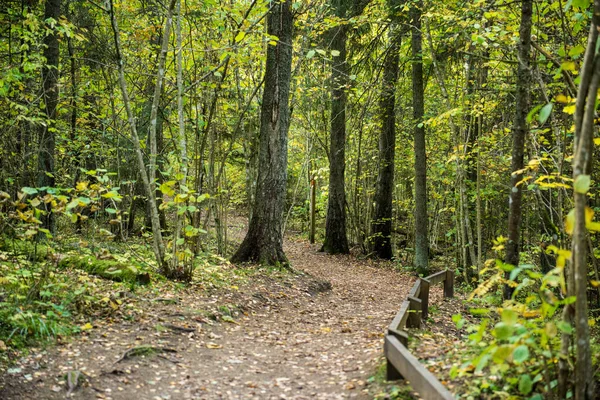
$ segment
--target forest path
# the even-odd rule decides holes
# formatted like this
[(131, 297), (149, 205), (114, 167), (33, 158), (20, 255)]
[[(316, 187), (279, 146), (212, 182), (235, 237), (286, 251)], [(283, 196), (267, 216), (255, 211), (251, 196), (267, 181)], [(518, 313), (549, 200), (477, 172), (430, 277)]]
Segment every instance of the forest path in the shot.
[[(415, 278), (395, 271), (387, 263), (362, 260), (349, 256), (331, 256), (318, 252), (318, 247), (302, 241), (286, 241), (285, 250), (294, 268), (311, 275), (286, 275), (282, 278), (253, 279), (237, 290), (206, 296), (191, 291), (181, 294), (177, 304), (153, 303), (135, 323), (121, 322), (97, 326), (87, 334), (21, 361), (22, 371), (0, 381), (0, 399), (64, 399), (67, 392), (64, 375), (71, 371), (82, 371), (86, 380), (70, 396), (75, 399), (319, 399), (372, 398), (367, 379), (374, 374), (381, 361), (383, 333)], [(214, 323), (194, 312), (209, 304), (238, 304), (243, 312), (235, 319), (224, 317), (221, 323)], [(177, 351), (131, 357), (115, 363), (129, 349), (142, 345), (150, 345)], [(324, 291), (319, 279), (331, 282), (333, 289)], [(186, 327), (190, 332), (172, 329), (177, 326)]]

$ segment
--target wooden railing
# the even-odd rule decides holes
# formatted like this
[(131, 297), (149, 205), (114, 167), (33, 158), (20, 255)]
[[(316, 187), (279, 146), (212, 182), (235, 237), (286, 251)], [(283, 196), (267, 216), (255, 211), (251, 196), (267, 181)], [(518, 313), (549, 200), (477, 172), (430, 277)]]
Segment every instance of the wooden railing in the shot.
[(425, 278), (419, 278), (412, 287), (407, 297), (403, 302), (398, 312), (389, 326), (385, 336), (384, 351), (387, 361), (387, 380), (405, 379), (409, 381), (412, 388), (419, 393), (420, 397), (426, 400), (448, 400), (455, 398), (428, 369), (419, 363), (418, 359), (408, 351), (408, 337), (407, 328), (420, 328), (422, 319), (428, 318), (429, 300), (429, 291), (431, 286), (444, 282), (444, 297), (454, 297), (454, 271), (447, 270), (436, 273)]

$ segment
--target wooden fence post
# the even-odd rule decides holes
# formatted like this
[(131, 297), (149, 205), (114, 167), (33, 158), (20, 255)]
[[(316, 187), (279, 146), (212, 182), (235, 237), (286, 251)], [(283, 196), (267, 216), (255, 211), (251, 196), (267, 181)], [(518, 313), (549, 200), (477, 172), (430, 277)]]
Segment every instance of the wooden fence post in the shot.
[(421, 317), (422, 303), (420, 299), (410, 296), (409, 295), (408, 300), (410, 303), (408, 318), (406, 324), (407, 328), (421, 328)]
[(444, 297), (454, 297), (454, 271), (452, 270), (447, 270), (446, 273), (446, 278), (444, 281)]
[[(388, 340), (384, 340), (384, 353), (386, 356), (386, 380), (388, 381), (399, 380), (403, 379), (403, 377), (398, 370), (390, 361), (388, 355), (388, 346), (390, 345)], [(388, 336), (392, 336), (394, 335), (390, 335)], [(384, 339), (387, 339), (387, 335), (386, 338)]]
[(315, 217), (316, 213), (315, 208), (316, 204), (316, 186), (315, 179), (311, 179), (310, 186), (310, 228), (309, 239), (311, 244), (315, 244), (315, 233), (316, 227)]
[(428, 317), (428, 303), (429, 295), (430, 283), (427, 279), (421, 278), (420, 287), (420, 292), (419, 297), (421, 301), (421, 315), (422, 319), (426, 320)]

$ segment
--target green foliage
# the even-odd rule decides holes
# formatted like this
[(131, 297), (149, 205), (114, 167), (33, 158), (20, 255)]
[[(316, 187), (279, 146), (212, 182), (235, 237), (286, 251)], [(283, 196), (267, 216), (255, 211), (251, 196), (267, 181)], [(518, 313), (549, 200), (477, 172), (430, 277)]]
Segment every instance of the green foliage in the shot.
[[(494, 393), (502, 393), (508, 396), (527, 396), (548, 394), (554, 389), (558, 373), (557, 364), (560, 354), (560, 332), (572, 333), (572, 327), (561, 319), (560, 310), (574, 299), (557, 297), (564, 285), (563, 268), (560, 263), (555, 269), (544, 275), (540, 273), (531, 265), (509, 266), (498, 260), (489, 263), (490, 267), (482, 272), (482, 276), (487, 276), (473, 293), (470, 300), (475, 303), (487, 304), (491, 307), (483, 314), (478, 313), (476, 309), (471, 310), (473, 315), (479, 315), (480, 323), (466, 327), (473, 354), (460, 367), (456, 366), (451, 370), (451, 377), (470, 376), (474, 373), (474, 379), (469, 381), (469, 395), (483, 395)], [(516, 288), (512, 299), (501, 303), (497, 300), (493, 303), (486, 299), (490, 292), (501, 290), (504, 284), (508, 284)], [(459, 314), (452, 317), (458, 328), (463, 328), (466, 322)], [(508, 271), (509, 279), (503, 278)]]
[(44, 341), (57, 336), (63, 336), (80, 330), (73, 322), (73, 312), (87, 308), (95, 300), (88, 292), (86, 281), (77, 281), (67, 274), (55, 273), (50, 263), (30, 262), (26, 256), (0, 252), (0, 260), (6, 260), (10, 256), (13, 262), (0, 261), (0, 340), (17, 347), (34, 341)]

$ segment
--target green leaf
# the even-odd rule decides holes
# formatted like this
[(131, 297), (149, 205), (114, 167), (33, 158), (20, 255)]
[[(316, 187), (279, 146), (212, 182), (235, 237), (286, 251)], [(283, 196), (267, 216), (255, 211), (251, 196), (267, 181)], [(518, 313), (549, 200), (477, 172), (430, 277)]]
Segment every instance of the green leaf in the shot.
[(589, 175), (585, 175), (581, 174), (583, 175), (578, 175), (578, 176), (575, 180), (574, 184), (574, 188), (575, 192), (582, 194), (586, 194), (589, 191), (591, 183), (591, 176)]
[(105, 211), (110, 214), (116, 214), (117, 210), (113, 208), (106, 208)]
[(526, 374), (521, 376), (518, 387), (521, 394), (527, 395), (528, 394), (532, 391), (533, 385), (532, 379), (531, 379), (530, 375)]
[(538, 121), (542, 124), (544, 124), (547, 120), (551, 113), (553, 107), (553, 103), (548, 103), (541, 109), (538, 117)]
[(452, 320), (456, 325), (457, 329), (461, 329), (464, 326), (465, 322), (465, 321), (460, 314), (455, 314), (452, 316)]
[(499, 322), (495, 327), (494, 332), (495, 337), (500, 340), (508, 340), (512, 335), (514, 330), (512, 326), (507, 324), (503, 322)]
[(78, 199), (74, 199), (66, 206), (66, 210), (70, 210), (78, 206), (79, 205), (79, 201)]
[(314, 51), (316, 50), (311, 50), (307, 52), (306, 57), (308, 59), (309, 59), (313, 58), (316, 52)]
[(518, 364), (519, 364), (525, 361), (529, 358), (529, 351), (527, 346), (525, 345), (521, 345), (516, 347), (513, 351), (513, 361)]
[(493, 356), (493, 361), (497, 364), (501, 364), (505, 362), (510, 355), (512, 351), (512, 346), (510, 345), (503, 345), (498, 347)]
[(574, 333), (574, 330), (572, 326), (568, 323), (564, 321), (560, 321), (556, 322), (556, 324), (557, 328), (562, 332), (567, 334), (571, 334)]
[(159, 190), (164, 194), (168, 196), (173, 196), (175, 193), (175, 191), (167, 182), (160, 185)]
[(28, 187), (24, 187), (20, 190), (24, 193), (30, 195), (37, 194), (38, 192), (38, 190), (34, 188)]
[(575, 57), (581, 54), (585, 51), (585, 47), (584, 46), (580, 44), (581, 45), (576, 46), (569, 50), (569, 56), (574, 57)]
[(331, 50), (331, 55), (334, 57), (338, 57), (340, 55), (340, 51), (336, 50)]
[(472, 308), (469, 310), (472, 315), (486, 315), (490, 313), (490, 311), (489, 309), (481, 308)]
[(582, 9), (587, 9), (589, 6), (591, 2), (590, 0), (572, 0), (572, 6), (581, 8)]

